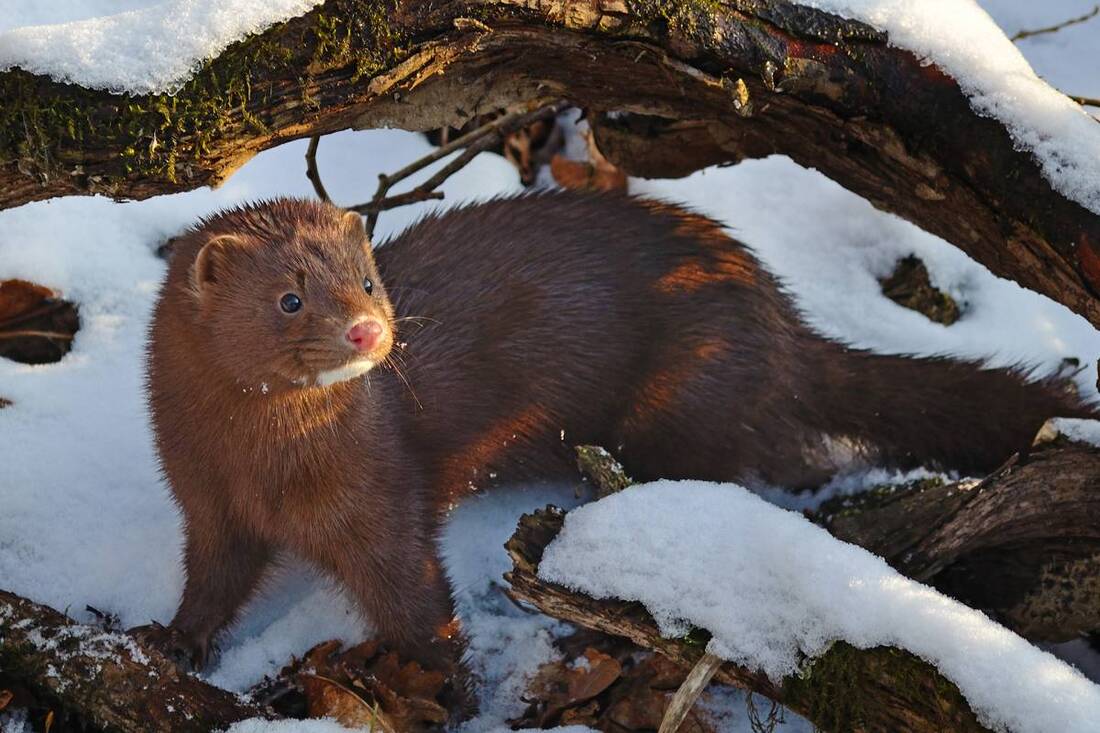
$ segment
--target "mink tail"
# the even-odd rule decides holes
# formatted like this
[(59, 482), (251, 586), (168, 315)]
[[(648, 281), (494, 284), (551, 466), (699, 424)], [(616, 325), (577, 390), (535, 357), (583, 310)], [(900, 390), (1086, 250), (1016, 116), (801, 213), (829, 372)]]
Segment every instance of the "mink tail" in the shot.
[(1097, 418), (1097, 406), (1079, 398), (1073, 376), (1078, 372), (1063, 370), (1054, 375), (1033, 380), (1034, 368), (984, 368), (978, 363), (943, 357), (888, 356), (851, 348), (833, 342), (814, 340), (820, 355), (813, 378), (818, 394), (831, 396), (828, 410), (817, 413), (824, 434), (846, 437), (873, 448), (877, 463), (903, 468), (926, 466), (958, 471), (964, 475), (983, 475), (995, 469), (1016, 452), (1026, 452), (1043, 423), (1050, 417)]

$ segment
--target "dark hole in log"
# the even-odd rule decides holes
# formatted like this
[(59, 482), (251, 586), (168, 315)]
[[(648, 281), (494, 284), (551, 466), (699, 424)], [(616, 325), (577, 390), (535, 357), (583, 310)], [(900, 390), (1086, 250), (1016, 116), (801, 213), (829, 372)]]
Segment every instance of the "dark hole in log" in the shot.
[(883, 294), (896, 303), (920, 313), (931, 320), (944, 325), (951, 325), (959, 319), (961, 314), (959, 306), (951, 296), (935, 288), (931, 283), (929, 274), (923, 262), (913, 254), (898, 261), (893, 273), (888, 277), (880, 281)]
[[(60, 298), (57, 292), (44, 286), (18, 279), (0, 281), (0, 356), (22, 363), (37, 364), (57, 362), (70, 351), (73, 338), (79, 327), (78, 308), (72, 303)], [(4, 406), (4, 400), (0, 400), (0, 407)]]

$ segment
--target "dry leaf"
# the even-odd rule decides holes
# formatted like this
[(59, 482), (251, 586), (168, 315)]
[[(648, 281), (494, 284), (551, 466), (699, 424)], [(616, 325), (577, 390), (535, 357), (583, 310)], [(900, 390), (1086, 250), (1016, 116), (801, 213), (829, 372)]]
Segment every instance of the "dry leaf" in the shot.
[(59, 299), (54, 291), (41, 285), (17, 279), (0, 281), (0, 356), (24, 363), (35, 364), (55, 362), (70, 350), (72, 338), (80, 326), (76, 308), (72, 303)]
[[(330, 716), (350, 727), (368, 725), (388, 733), (403, 733), (441, 727), (448, 720), (448, 709), (438, 700), (446, 687), (446, 676), (440, 672), (428, 671), (415, 662), (404, 663), (396, 653), (381, 651), (378, 642), (370, 640), (342, 651), (340, 641), (327, 641), (313, 647), (301, 659), (286, 666), (276, 680), (266, 682), (260, 693), (275, 690), (285, 708), (300, 716), (306, 711), (310, 717)], [(304, 700), (295, 711), (294, 700), (295, 690), (301, 690)]]
[(619, 662), (613, 658), (592, 648), (585, 650), (584, 656), (588, 663), (587, 668), (581, 667), (570, 670), (568, 682), (568, 701), (570, 705), (590, 699), (600, 694), (619, 678), (622, 672), (622, 668)]
[(614, 191), (625, 191), (627, 187), (627, 178), (624, 173), (603, 157), (594, 142), (591, 132), (586, 132), (586, 139), (589, 159), (587, 162), (570, 160), (556, 153), (550, 163), (551, 173), (556, 182), (564, 188), (577, 190)]
[[(659, 654), (639, 653), (638, 648), (626, 640), (590, 632), (579, 632), (555, 643), (564, 654), (564, 660), (542, 666), (530, 683), (524, 700), (530, 704), (523, 716), (510, 722), (514, 727), (541, 728), (578, 724), (609, 733), (657, 730), (673, 695), (688, 672)], [(715, 733), (706, 717), (693, 711), (681, 726), (679, 733)]]
[(309, 716), (314, 718), (331, 717), (348, 728), (366, 727), (373, 730), (377, 728), (390, 733), (395, 730), (380, 711), (350, 689), (333, 680), (315, 675), (302, 675), (301, 681), (308, 703)]
[(4, 710), (12, 700), (15, 694), (11, 690), (5, 689), (0, 689), (0, 711)]
[(580, 707), (566, 710), (562, 713), (560, 724), (564, 726), (569, 725), (582, 725), (590, 727), (596, 727), (598, 720), (598, 715), (600, 708), (598, 701), (592, 700)]

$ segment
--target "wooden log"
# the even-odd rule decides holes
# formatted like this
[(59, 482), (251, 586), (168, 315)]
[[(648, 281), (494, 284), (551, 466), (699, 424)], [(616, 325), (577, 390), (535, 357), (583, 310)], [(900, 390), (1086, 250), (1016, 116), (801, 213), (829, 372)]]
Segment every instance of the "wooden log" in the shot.
[[(862, 651), (840, 641), (821, 657), (808, 663), (806, 674), (774, 682), (761, 674), (727, 661), (717, 671), (713, 679), (766, 696), (810, 720), (819, 730), (837, 732), (868, 731), (925, 733), (985, 731), (955, 685), (938, 673), (931, 665), (904, 651), (883, 646)], [(522, 517), (517, 530), (506, 545), (514, 567), (505, 577), (510, 584), (509, 596), (531, 604), (546, 614), (603, 632), (627, 638), (641, 647), (654, 650), (686, 668), (692, 668), (703, 654), (706, 638), (693, 635), (683, 639), (662, 638), (655, 622), (641, 604), (614, 600), (597, 600), (536, 577), (544, 549), (562, 528), (564, 513), (550, 507)]]
[(132, 637), (79, 624), (53, 609), (0, 589), (0, 676), (18, 681), (85, 722), (104, 730), (128, 733), (191, 731), (198, 733), (222, 729), (239, 720), (255, 717), (274, 717), (270, 711), (244, 701), (232, 693), (207, 684), (197, 678), (180, 672), (174, 663), (155, 650), (140, 646)]
[[(1026, 458), (1016, 456), (986, 479), (954, 482), (924, 481), (901, 487), (883, 487), (859, 496), (833, 500), (809, 516), (839, 538), (879, 554), (900, 571), (984, 611), (1021, 634), (1034, 640), (1065, 641), (1096, 630), (1100, 616), (1100, 497), (1100, 448), (1056, 437), (1034, 447)], [(982, 730), (957, 688), (929, 665), (905, 651), (889, 648), (859, 650), (840, 642), (811, 664), (805, 677), (774, 681), (728, 662), (719, 668), (714, 679), (764, 695), (804, 716), (821, 730)], [(564, 513), (550, 507), (522, 518), (507, 546), (514, 568), (507, 576), (513, 598), (531, 603), (548, 615), (629, 639), (640, 646), (660, 652), (686, 668), (696, 665), (703, 653), (703, 638), (664, 639), (642, 604), (591, 598), (537, 578), (542, 552), (562, 528)], [(623, 471), (608, 453), (586, 446), (577, 449), (581, 468), (596, 484), (602, 495), (623, 489)]]
[[(392, 126), (421, 130), (460, 124), (473, 115), (567, 98), (595, 113), (623, 111), (668, 121), (683, 139), (692, 141), (693, 167), (780, 152), (819, 170), (874, 203), (954, 243), (995, 273), (1056, 299), (1100, 326), (1100, 218), (1051, 189), (1031, 154), (1017, 150), (1002, 124), (975, 114), (954, 80), (869, 27), (791, 1), (610, 0), (588, 3), (500, 0), (329, 0), (307, 14), (237, 43), (203, 66), (176, 94), (116, 95), (57, 82), (16, 69), (0, 74), (0, 208), (60, 195), (100, 193), (119, 198), (135, 198), (217, 184), (255, 153), (288, 140), (349, 128)], [(629, 170), (634, 156), (609, 144), (606, 154)], [(645, 169), (660, 175), (666, 162)]]
[(1035, 448), (1026, 460), (1014, 459), (984, 480), (946, 483), (924, 481), (898, 489), (886, 487), (855, 499), (832, 501), (811, 517), (838, 538), (859, 545), (885, 558), (897, 570), (983, 611), (1029, 640), (1054, 642), (1067, 641), (1100, 629), (1100, 491), (1100, 448), (1059, 439)]

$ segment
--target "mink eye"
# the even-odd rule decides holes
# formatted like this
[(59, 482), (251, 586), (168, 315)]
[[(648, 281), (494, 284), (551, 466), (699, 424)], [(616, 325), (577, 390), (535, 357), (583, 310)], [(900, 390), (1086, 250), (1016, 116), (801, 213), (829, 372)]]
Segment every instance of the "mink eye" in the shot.
[(373, 290), (373, 281), (369, 277), (365, 277), (363, 281), (363, 289), (368, 295), (372, 294)]
[(300, 310), (302, 306), (302, 300), (296, 293), (285, 293), (280, 299), (279, 303), (280, 307), (285, 313), (291, 314)]

